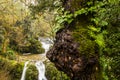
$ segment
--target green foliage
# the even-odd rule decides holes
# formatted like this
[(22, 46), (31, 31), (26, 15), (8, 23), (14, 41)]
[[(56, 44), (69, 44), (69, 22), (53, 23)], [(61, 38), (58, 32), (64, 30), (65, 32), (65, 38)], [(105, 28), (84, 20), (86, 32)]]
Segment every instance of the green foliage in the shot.
[(4, 56), (11, 60), (15, 60), (16, 59), (16, 55), (14, 51), (12, 50), (10, 50), (5, 53), (2, 54), (6, 55)]
[(38, 80), (38, 72), (35, 66), (33, 65), (29, 65), (27, 70), (26, 73), (26, 80), (34, 80), (32, 79), (37, 80)]
[(43, 12), (47, 10), (50, 11), (54, 10), (54, 9), (60, 5), (60, 4), (59, 0), (36, 0), (36, 3), (38, 4), (30, 4), (29, 7), (31, 11), (31, 16), (32, 14), (33, 18), (36, 18), (36, 13), (38, 16), (38, 14)]
[(64, 14), (63, 14), (60, 16), (56, 17), (56, 22), (57, 20), (58, 24), (64, 24), (66, 21), (69, 25), (73, 20), (73, 17), (72, 19), (73, 15), (74, 14), (69, 14), (71, 13), (67, 11), (65, 12), (64, 10)]
[(0, 58), (0, 65), (1, 63), (0, 68), (1, 69), (3, 70), (11, 76), (11, 80), (16, 79), (14, 80), (19, 80), (21, 76), (23, 67), (24, 66), (19, 63), (14, 62), (16, 61), (10, 61), (9, 59), (9, 61), (6, 59), (4, 59)]
[(28, 40), (26, 44), (20, 45), (16, 43), (18, 42), (14, 42), (13, 44), (13, 41), (10, 45), (11, 48), (16, 51), (22, 53), (30, 53), (37, 54), (44, 53), (45, 49), (44, 51), (44, 47), (43, 49), (42, 46), (41, 42), (34, 38), (32, 38)]
[[(21, 78), (23, 67), (24, 66), (19, 63), (18, 63), (14, 65), (14, 67), (13, 65), (11, 70), (9, 74), (10, 76), (11, 74), (11, 79), (19, 80)], [(10, 68), (9, 66), (8, 68)]]
[[(77, 25), (72, 26), (75, 28), (73, 32), (73, 35), (75, 39), (80, 45), (79, 49), (81, 53), (89, 57), (95, 53), (97, 53), (99, 57), (101, 76), (102, 74), (101, 79), (104, 80), (119, 80), (120, 78), (120, 49), (120, 30), (119, 26), (120, 20), (120, 0), (86, 0), (88, 1), (84, 3), (84, 7), (78, 6), (78, 4), (74, 4), (75, 0), (67, 0), (74, 2), (68, 7), (72, 6), (74, 10), (77, 10), (72, 13), (68, 11), (65, 11), (64, 8), (60, 7), (61, 3), (57, 0), (37, 0), (37, 4), (31, 4), (29, 7), (33, 16), (31, 17), (25, 13), (24, 15), (19, 14), (20, 17), (22, 15), (22, 18), (19, 20), (18, 14), (15, 15), (17, 8), (16, 10), (13, 2), (12, 5), (14, 6), (6, 7), (9, 3), (3, 5), (4, 4), (1, 5), (0, 10), (0, 21), (0, 29), (1, 27), (0, 36), (0, 44), (3, 44), (5, 38), (6, 39), (10, 39), (10, 46), (9, 43), (7, 45), (14, 50), (15, 50), (22, 53), (28, 52), (35, 53), (43, 53), (44, 51), (39, 41), (35, 39), (36, 35), (33, 35), (35, 32), (32, 27), (31, 24), (34, 23), (33, 18), (43, 13), (43, 9), (45, 11), (49, 11), (54, 9), (56, 10), (57, 8), (57, 14), (54, 14), (57, 16), (55, 20), (55, 26), (54, 31), (56, 32), (60, 29), (65, 27), (64, 24), (68, 24), (69, 26), (72, 22), (81, 23), (76, 26)], [(5, 69), (6, 72), (10, 72), (10, 74), (14, 79), (12, 80), (19, 80), (20, 78), (23, 65), (19, 64), (14, 65), (9, 62), (10, 61), (0, 59), (0, 69)], [(61, 78), (61, 72), (57, 71), (57, 69), (51, 64), (48, 66), (47, 64), (47, 70), (46, 74), (48, 79), (53, 80), (60, 80)], [(32, 80), (32, 78), (37, 79), (36, 77), (37, 73), (35, 67), (31, 66), (30, 65), (30, 69), (28, 69), (27, 78), (30, 80)], [(14, 51), (10, 50), (7, 50), (7, 52), (2, 54), (3, 56), (8, 58), (11, 59), (15, 59), (15, 55)], [(83, 18), (84, 16), (83, 15), (90, 17), (88, 23), (84, 23), (80, 22), (78, 18)], [(62, 73), (62, 79), (65, 80), (69, 80), (67, 76)], [(22, 9), (20, 9), (18, 13), (22, 13)], [(96, 51), (96, 43), (98, 48)], [(67, 1), (65, 0), (61, 0), (62, 2)], [(77, 3), (80, 0), (76, 0)], [(88, 24), (86, 25), (81, 25), (83, 24)], [(9, 0), (9, 2), (13, 1)], [(19, 29), (16, 28), (20, 27), (19, 28)], [(32, 38), (32, 39), (29, 38), (33, 37)], [(32, 72), (35, 71), (35, 73)]]
[[(90, 55), (87, 53), (95, 53), (95, 47), (97, 43), (97, 49), (98, 47), (97, 53), (99, 57), (101, 76), (101, 80), (119, 80), (120, 78), (120, 76), (116, 74), (120, 74), (120, 70), (118, 66), (120, 66), (119, 61), (120, 63), (120, 53), (119, 34), (120, 30), (119, 28), (120, 18), (119, 20), (120, 14), (120, 0), (93, 0), (89, 0), (83, 8), (78, 9), (72, 13), (71, 13), (68, 11), (64, 11), (63, 10), (63, 14), (62, 18), (60, 14), (58, 17), (58, 24), (60, 24), (64, 25), (66, 23), (66, 21), (69, 25), (72, 21), (74, 21), (77, 23), (82, 23), (80, 24), (79, 24), (79, 28), (76, 28), (77, 25), (72, 26), (74, 27), (73, 35), (76, 40), (80, 45), (81, 46), (79, 50), (87, 55)], [(82, 18), (85, 16), (89, 17), (87, 25), (81, 25), (86, 23), (79, 22), (79, 19), (77, 18)], [(71, 9), (77, 8), (75, 6), (71, 5), (71, 2), (70, 5)], [(65, 17), (68, 15), (73, 15), (69, 17)], [(67, 22), (69, 20), (69, 19), (71, 20), (70, 22)], [(65, 27), (67, 26), (62, 26), (61, 28)], [(64, 14), (64, 13), (68, 13), (66, 14)], [(78, 21), (75, 20), (78, 19)], [(82, 21), (81, 19), (80, 21)], [(94, 46), (93, 44), (94, 42)]]
[[(120, 53), (119, 48), (119, 24), (118, 15), (120, 15), (119, 12), (119, 7), (118, 9), (119, 5), (118, 6), (119, 2), (118, 0), (112, 0), (114, 1), (109, 0), (108, 2), (106, 1), (97, 1), (96, 0), (95, 5), (99, 6), (98, 8), (91, 12), (94, 12), (94, 17), (90, 20), (93, 21), (95, 26), (94, 27), (89, 26), (90, 32), (89, 31), (90, 36), (94, 38), (96, 43), (99, 45), (99, 51), (100, 59), (99, 61), (100, 63), (102, 76), (104, 80), (118, 80), (120, 79), (119, 75), (116, 74), (120, 74), (120, 73), (119, 69), (120, 70), (118, 66), (120, 66), (119, 62), (118, 64), (120, 58), (119, 53)], [(101, 5), (100, 7), (97, 3), (100, 3)]]
[(111, 56), (113, 56), (115, 52), (116, 55), (119, 55), (120, 49), (119, 51), (120, 45), (120, 40), (119, 42), (120, 37), (120, 33), (119, 32), (117, 33), (113, 33), (110, 35), (108, 35), (110, 36), (106, 38), (106, 40), (107, 46), (106, 51), (110, 53), (107, 53)]
[(87, 8), (83, 8), (79, 10), (74, 12), (74, 17), (78, 17), (76, 16), (83, 14), (87, 14), (88, 13)]
[(111, 79), (108, 75), (108, 74), (112, 75), (112, 74), (108, 72), (111, 70), (111, 66), (110, 66), (112, 59), (106, 56), (102, 55), (100, 58), (100, 63), (102, 72), (101, 70), (102, 79), (101, 77), (101, 79), (107, 80)]
[(38, 53), (44, 53), (45, 51), (46, 50), (42, 48), (42, 46), (41, 42), (35, 39), (31, 39), (30, 41), (29, 52), (37, 54)]
[(105, 46), (104, 35), (108, 33), (104, 30), (102, 32), (100, 27), (96, 28), (94, 26), (90, 25), (89, 27), (88, 25), (89, 30), (89, 34), (93, 39), (94, 37), (95, 41), (99, 46), (100, 47), (104, 48)]
[(111, 69), (108, 74), (108, 75), (111, 79), (115, 79), (119, 80), (120, 78), (119, 73), (120, 75), (120, 67), (119, 69), (120, 63), (120, 39), (119, 41), (120, 37), (120, 32), (119, 34), (120, 30), (119, 28), (120, 26), (114, 26), (116, 27), (115, 30), (113, 26), (111, 26), (111, 30), (109, 30), (109, 34), (111, 35), (107, 35), (106, 40), (105, 40), (107, 44), (106, 45), (105, 53), (106, 51), (108, 55), (112, 60), (110, 65), (108, 65), (112, 68)]
[[(16, 58), (16, 56), (15, 51), (12, 50), (8, 48), (6, 53), (1, 53), (0, 55), (11, 60), (15, 60)], [(0, 51), (1, 51), (1, 50), (0, 49)]]
[(78, 25), (80, 26), (76, 26), (76, 29), (75, 27), (72, 33), (74, 34), (72, 34), (76, 42), (80, 45), (78, 49), (79, 49), (80, 55), (82, 54), (89, 58), (90, 57), (94, 55), (95, 55), (96, 49), (95, 51), (96, 48), (94, 47), (97, 47), (95, 41), (91, 40), (91, 39), (88, 34), (89, 30), (84, 27), (84, 25)]
[[(4, 70), (9, 75), (11, 76), (11, 80), (20, 80), (22, 73), (24, 65), (24, 63), (18, 63), (14, 61), (9, 60), (2, 58), (0, 58), (0, 69)], [(45, 62), (46, 70), (46, 76), (48, 80), (62, 80), (60, 79), (65, 80), (70, 80), (69, 77), (68, 77), (62, 72), (58, 71), (52, 63), (47, 62), (46, 64)], [(26, 80), (38, 80), (38, 72), (35, 66), (31, 64), (27, 66), (29, 67), (28, 68), (26, 72)]]
[[(57, 12), (59, 12), (59, 16), (58, 17), (57, 15), (55, 19), (56, 23), (54, 30), (56, 32), (62, 28), (63, 28), (63, 26), (65, 23), (70, 24), (73, 20), (73, 14), (69, 14), (71, 13), (67, 11), (64, 11), (64, 8), (61, 8), (60, 10), (59, 8)], [(64, 12), (64, 13), (63, 14), (63, 12)]]
[(67, 75), (60, 71), (56, 69), (56, 67), (51, 63), (45, 63), (46, 65), (46, 76), (48, 80), (70, 80), (70, 79)]

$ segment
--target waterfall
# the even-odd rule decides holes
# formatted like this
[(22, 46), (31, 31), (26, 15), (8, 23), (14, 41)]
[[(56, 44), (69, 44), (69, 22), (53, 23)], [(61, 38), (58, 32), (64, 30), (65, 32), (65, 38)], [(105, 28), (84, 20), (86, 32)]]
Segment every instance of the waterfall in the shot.
[(22, 74), (21, 79), (21, 80), (25, 80), (25, 76), (27, 68), (28, 68), (27, 65), (29, 62), (28, 60), (26, 63), (25, 61), (25, 63)]
[(38, 78), (38, 80), (47, 80), (47, 78), (45, 76), (45, 65), (42, 63), (44, 62), (38, 61), (35, 63), (35, 65), (39, 73)]
[[(45, 64), (44, 66), (43, 62), (39, 61), (36, 61), (35, 65), (38, 71), (39, 75), (38, 76), (38, 80), (47, 80), (47, 78), (45, 76)], [(25, 61), (25, 63), (22, 74), (21, 79), (21, 80), (25, 80), (26, 71), (28, 67), (27, 66), (29, 62), (28, 60), (26, 63)], [(34, 61), (33, 60), (33, 62), (34, 62)]]
[(45, 53), (48, 51), (50, 46), (52, 45), (53, 41), (48, 38), (45, 38), (39, 37), (39, 41), (41, 42), (42, 46), (45, 50)]
[(44, 61), (46, 56), (46, 52), (48, 51), (50, 46), (51, 46), (51, 43), (47, 40), (50, 38), (42, 38), (38, 40), (41, 41), (42, 45), (42, 46), (45, 50), (45, 53), (44, 54), (40, 54), (40, 56), (42, 56), (44, 60), (41, 59), (41, 61), (33, 61), (35, 60), (31, 61), (33, 60), (25, 62), (24, 68), (22, 73), (21, 80), (25, 80), (25, 76), (27, 68), (28, 68), (27, 65), (30, 61), (31, 62), (35, 63), (35, 65), (37, 69), (39, 74), (38, 75), (38, 80), (47, 80), (47, 78), (45, 76), (45, 66), (42, 61)]

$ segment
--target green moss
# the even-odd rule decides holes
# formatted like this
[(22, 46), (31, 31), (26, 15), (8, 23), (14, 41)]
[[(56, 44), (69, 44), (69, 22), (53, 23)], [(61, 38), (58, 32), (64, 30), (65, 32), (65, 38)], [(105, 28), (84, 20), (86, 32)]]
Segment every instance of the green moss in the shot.
[(56, 69), (56, 67), (51, 63), (49, 62), (44, 64), (46, 64), (46, 76), (48, 80), (70, 80), (70, 79), (67, 75), (60, 71)]
[(26, 72), (26, 80), (38, 80), (38, 72), (35, 66), (33, 65), (29, 65), (29, 67)]
[[(6, 59), (2, 59), (1, 57), (0, 62), (0, 69), (2, 69), (3, 70), (11, 76), (11, 80), (20, 80), (24, 66), (24, 65), (23, 61), (22, 63), (19, 63), (15, 61), (10, 61)], [(27, 70), (26, 77), (27, 75), (26, 80), (34, 80), (32, 79), (37, 80), (37, 71), (35, 67), (36, 66), (30, 65), (29, 64), (29, 68)]]
[(82, 55), (82, 54), (87, 56), (88, 57), (93, 56), (95, 53), (95, 45), (96, 47), (95, 42), (96, 41), (92, 40), (93, 39), (89, 36), (88, 32), (88, 28), (85, 26), (88, 26), (84, 23), (85, 24), (80, 24), (76, 26), (73, 30), (72, 35), (76, 43), (77, 42), (79, 45), (78, 50), (80, 51), (80, 55)]
[(12, 66), (12, 68), (10, 72), (10, 73), (12, 80), (20, 80), (22, 73), (23, 69), (23, 65), (22, 65), (19, 63), (15, 64), (17, 65)]

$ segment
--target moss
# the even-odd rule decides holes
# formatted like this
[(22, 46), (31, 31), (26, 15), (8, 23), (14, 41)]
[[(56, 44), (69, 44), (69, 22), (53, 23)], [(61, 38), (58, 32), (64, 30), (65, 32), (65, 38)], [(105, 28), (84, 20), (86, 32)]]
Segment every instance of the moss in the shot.
[(17, 63), (17, 64), (12, 66), (12, 71), (11, 69), (10, 73), (12, 80), (19, 80), (21, 77), (23, 69), (23, 65), (20, 64), (22, 63)]
[(38, 72), (35, 66), (33, 65), (29, 65), (29, 67), (26, 72), (26, 80), (34, 80), (32, 79), (37, 80), (38, 80)]
[[(15, 61), (8, 60), (3, 58), (0, 58), (0, 69), (1, 69), (7, 73), (8, 73), (8, 75), (12, 78), (8, 80), (20, 80), (24, 66), (24, 63), (23, 62), (19, 63)], [(36, 76), (37, 78), (37, 70), (36, 72), (35, 67), (32, 66), (34, 65), (29, 65), (29, 67), (27, 71), (27, 75), (26, 80), (34, 80), (32, 79), (37, 80)]]
[(85, 24), (77, 24), (72, 33), (72, 35), (76, 43), (77, 42), (79, 45), (78, 49), (81, 56), (81, 54), (88, 56), (87, 57), (93, 56), (96, 52), (95, 49), (95, 47), (96, 46), (94, 40), (91, 40), (93, 39), (89, 36), (88, 32), (88, 28), (85, 26), (88, 26), (84, 23)]
[(61, 71), (57, 70), (55, 66), (53, 66), (55, 65), (49, 62), (44, 64), (46, 64), (46, 76), (48, 80), (70, 80), (70, 79), (66, 74)]
[(8, 48), (6, 52), (7, 53), (1, 53), (0, 55), (3, 57), (7, 58), (11, 60), (15, 60), (16, 58), (15, 51), (12, 50)]

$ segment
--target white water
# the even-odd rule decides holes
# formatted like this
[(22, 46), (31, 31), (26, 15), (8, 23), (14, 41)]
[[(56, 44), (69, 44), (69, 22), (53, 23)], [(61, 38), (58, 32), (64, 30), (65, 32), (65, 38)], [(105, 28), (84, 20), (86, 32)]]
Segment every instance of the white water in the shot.
[(45, 65), (42, 63), (44, 62), (38, 61), (35, 63), (35, 65), (39, 73), (38, 78), (38, 80), (47, 80), (47, 78), (45, 76)]
[[(38, 80), (47, 80), (47, 78), (45, 76), (45, 66), (42, 61), (43, 60), (39, 61), (36, 61), (35, 65), (39, 73), (38, 78)], [(45, 53), (41, 55), (41, 53), (40, 56), (42, 56), (45, 60), (46, 54), (47, 50), (48, 51), (50, 46), (53, 45), (48, 41), (50, 41), (49, 38), (40, 38), (39, 41), (41, 41), (42, 45), (42, 46), (45, 50)], [(21, 80), (25, 80), (26, 71), (28, 67), (27, 68), (27, 64), (30, 62), (28, 61), (26, 62), (25, 63), (24, 68), (22, 73)]]
[(50, 44), (44, 42), (40, 42), (42, 43), (42, 47), (45, 49), (45, 53), (49, 50)]
[(42, 46), (45, 50), (46, 51), (42, 54), (40, 54), (40, 57), (42, 57), (41, 61), (45, 61), (47, 58), (46, 59), (46, 54), (50, 47), (51, 46), (53, 45), (52, 42), (53, 44), (52, 40), (51, 40), (48, 38), (44, 38), (40, 37), (39, 40), (41, 42)]
[(51, 40), (48, 38), (39, 38), (40, 43), (41, 41), (42, 46), (45, 50), (45, 54), (49, 49), (49, 48), (52, 44), (53, 43), (52, 40)]
[(21, 79), (21, 80), (25, 80), (26, 71), (28, 67), (27, 68), (27, 64), (30, 62), (28, 61), (26, 62), (25, 63), (22, 74)]

